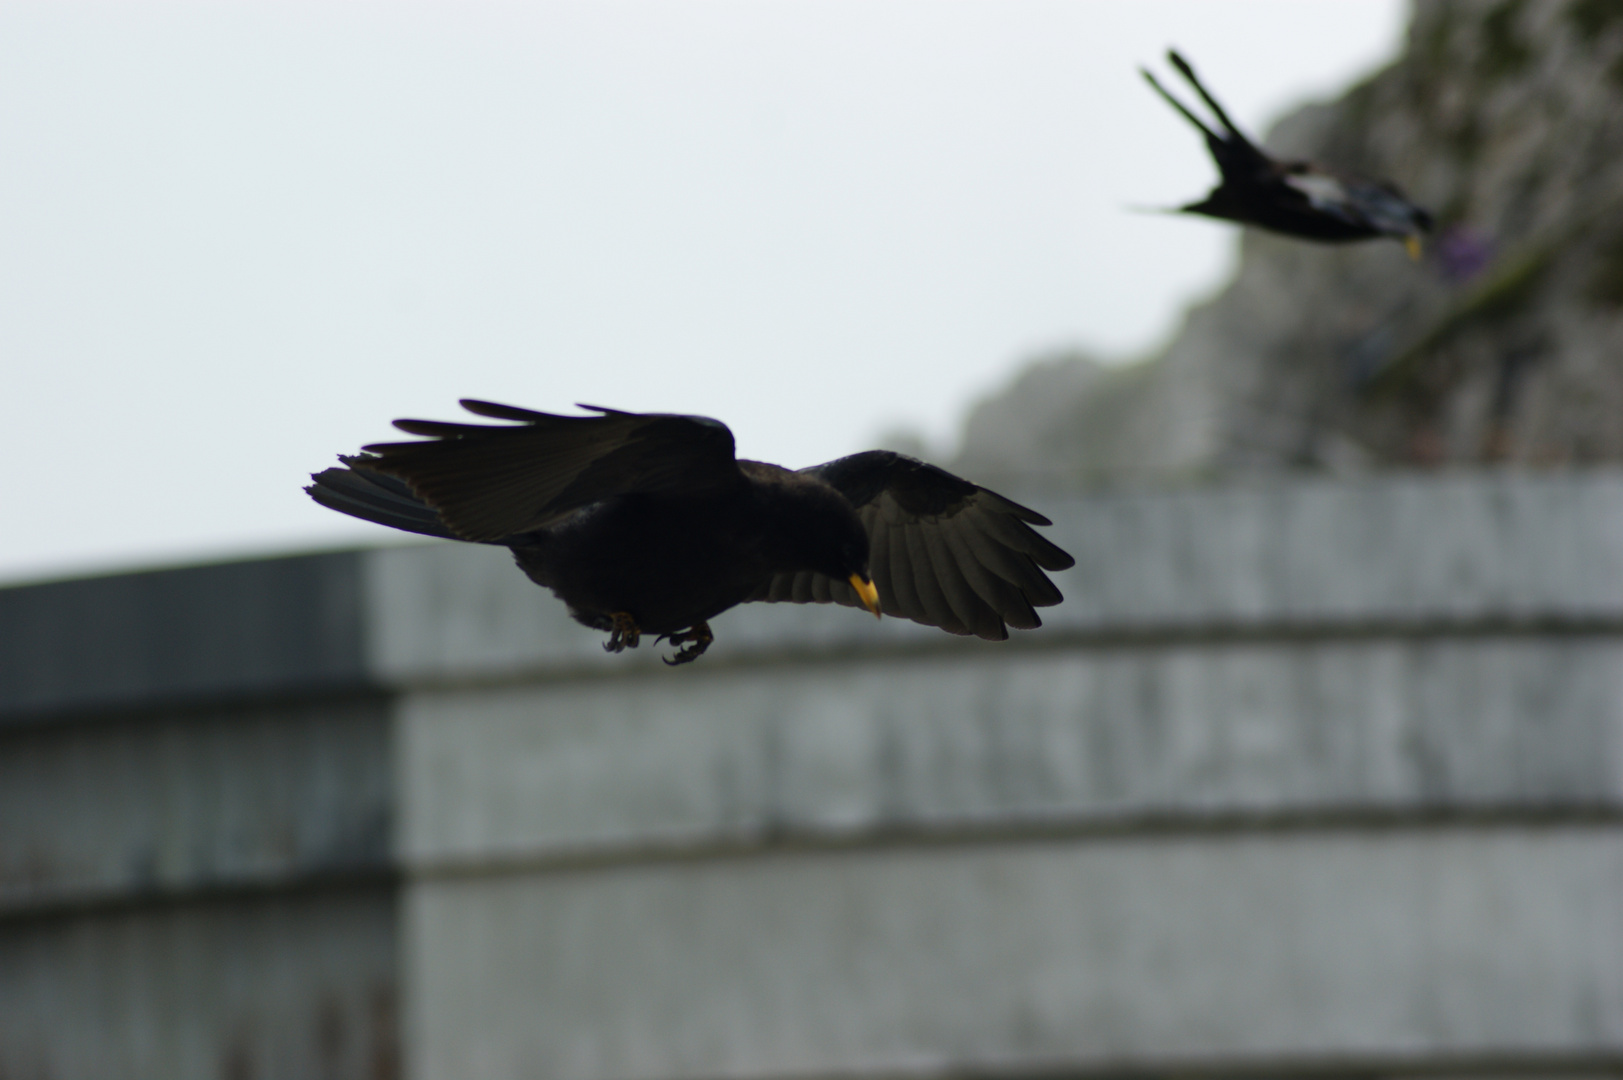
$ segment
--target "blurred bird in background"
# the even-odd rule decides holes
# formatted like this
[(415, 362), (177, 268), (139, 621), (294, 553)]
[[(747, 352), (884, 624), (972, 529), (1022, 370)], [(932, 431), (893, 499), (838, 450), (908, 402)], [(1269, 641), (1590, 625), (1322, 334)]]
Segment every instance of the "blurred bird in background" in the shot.
[(868, 451), (795, 472), (771, 464), (735, 459), (733, 433), (719, 421), (699, 416), (630, 413), (588, 406), (600, 416), (560, 416), (468, 399), (461, 405), (475, 415), (519, 423), (505, 426), (398, 419), (395, 426), (425, 441), (374, 444), (317, 475), (306, 490), (319, 504), (358, 518), (429, 536), (508, 546), (530, 579), (552, 590), (582, 625), (610, 632), (609, 652), (636, 646), (644, 633), (684, 646), (667, 663), (690, 663), (714, 640), (706, 621), (745, 601), (840, 603), (994, 641), (1008, 638), (1007, 626), (1028, 629), (1042, 625), (1034, 608), (1058, 604), (1063, 596), (1042, 571), (1064, 570), (1075, 560), (1029, 527), (1050, 525), (1048, 518), (936, 467), (890, 451)]
[(1408, 201), (1393, 183), (1338, 174), (1305, 161), (1281, 162), (1270, 157), (1243, 134), (1198, 79), (1191, 65), (1175, 51), (1168, 51), (1168, 59), (1210, 109), (1224, 132), (1215, 131), (1163, 87), (1150, 71), (1141, 68), (1143, 76), (1164, 99), (1201, 131), (1221, 175), (1220, 183), (1203, 200), (1180, 207), (1178, 211), (1258, 226), (1285, 235), (1326, 242), (1346, 242), (1387, 236), (1402, 240), (1411, 257), (1420, 258), (1422, 236), (1432, 228), (1431, 214)]

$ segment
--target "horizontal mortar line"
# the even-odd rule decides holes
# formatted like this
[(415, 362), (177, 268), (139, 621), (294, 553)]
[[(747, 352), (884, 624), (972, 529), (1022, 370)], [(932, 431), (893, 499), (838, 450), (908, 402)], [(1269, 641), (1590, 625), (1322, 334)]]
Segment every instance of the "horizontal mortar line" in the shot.
[(950, 1060), (931, 1065), (858, 1067), (811, 1072), (757, 1070), (746, 1073), (675, 1074), (672, 1080), (1049, 1080), (1061, 1077), (1089, 1080), (1215, 1080), (1237, 1077), (1351, 1077), (1392, 1079), (1457, 1076), (1481, 1080), (1487, 1077), (1612, 1075), (1623, 1069), (1623, 1048), (1602, 1043), (1588, 1050), (1532, 1050), (1511, 1046), (1456, 1050), (1380, 1051), (1291, 1051), (1274, 1055), (1251, 1048), (1231, 1054), (1218, 1052), (1062, 1057)]
[[(905, 640), (867, 641), (855, 639), (830, 643), (736, 648), (729, 655), (723, 642), (694, 666), (682, 669), (679, 678), (772, 669), (973, 656), (995, 662), (1000, 655), (1071, 651), (1115, 651), (1150, 648), (1328, 644), (1391, 641), (1404, 642), (1542, 638), (1623, 638), (1623, 614), (1600, 616), (1554, 616), (1393, 619), (1318, 619), (1152, 623), (1090, 627), (1051, 626), (1035, 631), (1014, 631), (1006, 642), (993, 642), (942, 633)], [(491, 688), (559, 682), (587, 682), (668, 677), (665, 666), (647, 662), (621, 664), (595, 659), (545, 659), (485, 670), (379, 676), (380, 683), (403, 692)]]
[(1623, 804), (1586, 803), (1561, 805), (1456, 807), (1427, 810), (1342, 807), (1295, 811), (1175, 812), (1080, 816), (1027, 816), (995, 820), (967, 819), (866, 829), (764, 828), (738, 834), (561, 848), (550, 851), (455, 857), (308, 872), (120, 888), (115, 885), (77, 891), (70, 888), (0, 900), (0, 927), (29, 921), (117, 913), (363, 887), (396, 886), (412, 880), (449, 880), (670, 863), (741, 860), (753, 857), (850, 851), (880, 853), (902, 849), (1085, 841), (1112, 842), (1268, 834), (1417, 832), (1450, 829), (1613, 829), (1623, 825)]
[(0, 898), (0, 928), (33, 921), (175, 908), (182, 906), (373, 887), (398, 885), (402, 875), (393, 863), (380, 863), (374, 866), (304, 872), (284, 875), (265, 874), (257, 876), (121, 888), (115, 884), (77, 891), (70, 886), (29, 897), (25, 895)]
[(1127, 1055), (1002, 1057), (965, 1059), (945, 1056), (940, 1062), (913, 1066), (880, 1065), (819, 1071), (753, 1070), (747, 1073), (676, 1073), (670, 1080), (1058, 1080), (1223, 1080), (1229, 1078), (1350, 1077), (1387, 1080), (1457, 1076), (1478, 1080), (1527, 1076), (1592, 1077), (1623, 1072), (1623, 1047), (1600, 1043), (1586, 1050), (1542, 1049), (1532, 1050), (1507, 1044), (1466, 1050), (1360, 1051), (1345, 1050), (1268, 1052), (1250, 1048), (1230, 1053), (1219, 1051)]
[[(855, 639), (824, 644), (787, 644), (753, 648), (746, 642), (730, 653), (721, 645), (696, 666), (682, 669), (677, 678), (755, 670), (930, 659), (943, 656), (995, 660), (1001, 655), (1069, 651), (1108, 651), (1146, 648), (1284, 645), (1370, 641), (1480, 640), (1498, 638), (1623, 638), (1623, 614), (1589, 616), (1550, 615), (1438, 618), (1213, 620), (1090, 627), (1052, 626), (1035, 631), (1014, 631), (1007, 642), (988, 642), (941, 633), (904, 640), (870, 641)], [(0, 707), (0, 736), (69, 724), (123, 723), (148, 717), (218, 713), (238, 708), (385, 698), (399, 692), (489, 688), (546, 683), (671, 677), (663, 665), (563, 658), (528, 662), (495, 670), (396, 675), (360, 672), (341, 679), (201, 690), (174, 690), (90, 700)]]
[(319, 705), (367, 704), (386, 701), (394, 694), (387, 688), (359, 677), (330, 681), (295, 682), (279, 686), (254, 686), (236, 690), (215, 688), (207, 691), (164, 691), (87, 701), (72, 701), (40, 706), (0, 706), (0, 740), (12, 734), (26, 734), (68, 725), (81, 728), (110, 724), (122, 725), (158, 720), (206, 718), (242, 710)]
[(402, 872), (411, 880), (446, 880), (570, 872), (631, 866), (745, 860), (753, 857), (841, 852), (892, 852), (905, 849), (1092, 842), (1097, 843), (1154, 842), (1201, 837), (1293, 836), (1354, 833), (1387, 834), (1451, 831), (1587, 829), (1623, 834), (1623, 803), (1584, 803), (1439, 807), (1338, 807), (1216, 811), (1170, 810), (1113, 814), (1033, 815), (895, 823), (869, 827), (833, 828), (788, 824), (697, 835), (572, 844), (522, 851), (402, 857)]

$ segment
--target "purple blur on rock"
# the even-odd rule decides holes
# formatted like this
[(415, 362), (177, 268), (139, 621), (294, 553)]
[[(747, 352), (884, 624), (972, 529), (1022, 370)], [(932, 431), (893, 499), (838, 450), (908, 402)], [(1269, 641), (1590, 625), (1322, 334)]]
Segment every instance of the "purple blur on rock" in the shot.
[(1491, 262), (1494, 254), (1492, 242), (1484, 235), (1471, 227), (1457, 225), (1449, 228), (1440, 239), (1435, 248), (1435, 262), (1442, 275), (1449, 280), (1458, 283), (1468, 281), (1482, 272)]

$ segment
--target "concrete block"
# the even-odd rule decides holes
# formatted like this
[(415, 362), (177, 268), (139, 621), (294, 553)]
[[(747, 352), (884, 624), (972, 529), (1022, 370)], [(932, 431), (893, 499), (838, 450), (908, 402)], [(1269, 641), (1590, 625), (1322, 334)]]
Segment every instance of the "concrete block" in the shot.
[(383, 886), (229, 898), (202, 903), (135, 906), (50, 919), (0, 919), (0, 1076), (81, 1080), (160, 1077), (166, 1080), (383, 1080), (400, 1075), (396, 961), (398, 942), (394, 891)]
[(200, 889), (277, 884), (313, 876), (383, 871), (389, 862), (393, 801), (388, 703), (376, 696), (327, 702), (239, 707), (233, 710), (156, 711), (103, 723), (54, 724), (0, 733), (0, 916), (37, 907), (188, 893)]
[(1049, 622), (1068, 627), (1324, 621), (1440, 621), (1623, 616), (1623, 475), (1601, 471), (1534, 478), (1503, 473), (1384, 477), (1363, 481), (1312, 481), (1108, 494), (1042, 504), (1079, 566), (1067, 575), (1067, 601)]
[(1373, 1071), (1510, 1054), (1604, 1067), (1623, 1055), (1623, 842), (1610, 830), (1442, 829), (1372, 835), (1312, 832), (830, 851), (417, 882), (407, 892), (403, 929), (415, 955), (407, 1005), (413, 1077), (639, 1079), (680, 1077), (924, 1076), (1248, 1070), (1288, 1061), (1303, 1070)]
[(248, 561), (0, 589), (0, 725), (31, 722), (54, 713), (277, 693), (327, 691), (360, 686), (365, 680), (360, 642), (359, 553), (349, 552)]
[(1399, 814), (1486, 809), (1514, 813), (1618, 807), (1623, 798), (1623, 641), (1511, 637), (1191, 645), (1074, 651), (986, 653), (980, 660), (931, 655), (835, 664), (785, 665), (417, 692), (399, 702), (401, 853), (412, 864), (754, 841), (792, 834), (856, 834), (993, 823), (1100, 822), (1149, 816)]

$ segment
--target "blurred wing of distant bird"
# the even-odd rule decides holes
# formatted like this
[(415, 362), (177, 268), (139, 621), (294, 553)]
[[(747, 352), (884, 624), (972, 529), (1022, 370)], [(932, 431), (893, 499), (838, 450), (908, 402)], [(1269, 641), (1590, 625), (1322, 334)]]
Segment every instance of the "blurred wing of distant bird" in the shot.
[(1362, 217), (1352, 212), (1347, 184), (1339, 178), (1317, 171), (1287, 174), (1282, 177), (1285, 184), (1303, 195), (1314, 210), (1335, 216), (1352, 224), (1359, 225), (1366, 224)]
[(551, 525), (574, 510), (615, 495), (634, 493), (703, 494), (743, 483), (730, 430), (716, 419), (668, 414), (636, 414), (588, 406), (597, 416), (561, 416), (475, 400), (462, 400), (463, 407), (476, 415), (519, 423), (503, 426), (420, 420), (397, 420), (394, 426), (410, 434), (430, 437), (423, 441), (371, 444), (367, 456), (345, 459), (350, 468), (395, 477), (434, 512), (449, 533), (463, 540), (492, 541)]
[(1198, 78), (1191, 64), (1176, 51), (1168, 49), (1167, 59), (1191, 86), (1215, 116), (1224, 129), (1227, 137), (1217, 136), (1194, 118), (1192, 113), (1180, 105), (1163, 90), (1162, 95), (1172, 101), (1176, 107), (1205, 131), (1209, 138), (1213, 138), (1246, 148), (1258, 159), (1267, 160), (1267, 156), (1253, 143), (1232, 120), (1221, 105)]
[(1223, 130), (1216, 131), (1171, 93), (1146, 69), (1140, 68), (1141, 74), (1160, 96), (1203, 134), (1209, 150), (1226, 180), (1244, 182), (1253, 176), (1266, 176), (1272, 168), (1272, 160), (1242, 132), (1197, 77), (1191, 65), (1174, 50), (1168, 50), (1168, 60), (1190, 84), (1217, 119)]
[[(870, 569), (884, 613), (959, 634), (999, 641), (1008, 638), (1008, 625), (1027, 630), (1042, 625), (1034, 608), (1059, 604), (1063, 596), (1043, 571), (1065, 570), (1075, 564), (1073, 558), (1030, 528), (1052, 524), (1044, 516), (932, 465), (889, 451), (868, 451), (802, 470), (829, 483), (851, 500), (870, 538)], [(751, 599), (772, 602), (831, 602), (859, 608), (863, 603), (848, 583), (811, 572), (778, 574)]]

